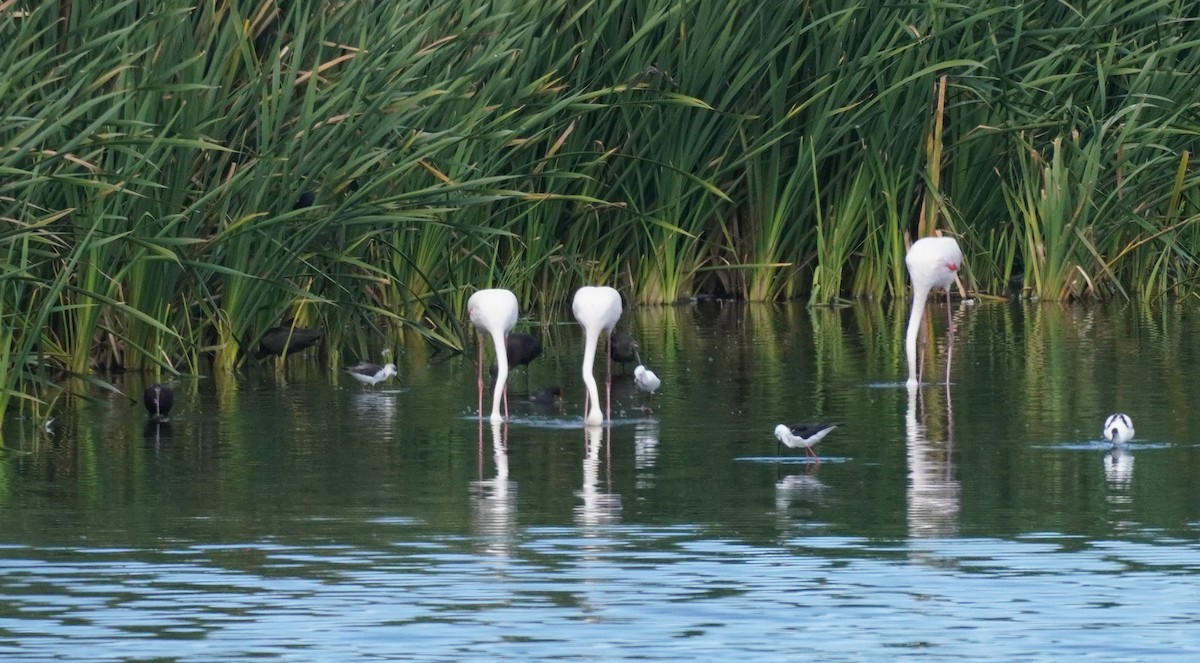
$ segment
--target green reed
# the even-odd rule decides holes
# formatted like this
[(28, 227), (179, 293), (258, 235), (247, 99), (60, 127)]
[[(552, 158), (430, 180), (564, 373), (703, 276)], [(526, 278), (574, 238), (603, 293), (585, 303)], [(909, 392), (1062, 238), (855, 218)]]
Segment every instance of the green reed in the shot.
[(1058, 300), (1196, 294), (1200, 278), (1199, 180), (1193, 166), (1200, 32), (1191, 19), (1197, 3), (1171, 0), (1004, 6), (935, 2), (914, 6), (871, 2), (719, 3), (702, 0), (371, 2), (124, 0), (90, 12), (71, 2), (0, 4), (0, 93), (7, 102), (0, 123), (0, 413), (11, 402), (48, 403), (65, 379), (115, 367), (169, 374), (235, 370), (266, 330), (287, 321), (325, 329), (329, 364), (375, 356), (408, 337), (460, 350), (466, 298), (479, 286), (515, 290), (530, 315), (553, 315), (584, 282), (614, 284), (632, 304), (670, 302), (705, 293), (760, 300), (807, 296), (812, 304), (905, 295), (904, 247), (917, 236), (940, 231), (957, 237), (967, 258), (961, 276), (970, 291)]

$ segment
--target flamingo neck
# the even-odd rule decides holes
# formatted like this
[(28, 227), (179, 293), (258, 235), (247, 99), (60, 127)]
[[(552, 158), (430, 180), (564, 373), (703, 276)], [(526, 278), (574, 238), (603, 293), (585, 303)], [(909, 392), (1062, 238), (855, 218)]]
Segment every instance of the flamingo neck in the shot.
[(505, 334), (493, 332), (492, 336), (496, 352), (498, 369), (493, 398), (493, 407), (490, 419), (492, 423), (499, 423), (503, 421), (503, 417), (501, 413), (501, 404), (509, 371), (505, 338)]
[(597, 384), (593, 374), (596, 351), (600, 330), (589, 327), (585, 329), (585, 348), (582, 366), (582, 377), (587, 390), (589, 405), (585, 414), (585, 424), (590, 425), (600, 425), (603, 421), (603, 415), (601, 409)]
[(917, 376), (917, 341), (926, 301), (930, 290), (928, 286), (914, 286), (912, 308), (910, 314), (906, 337), (906, 353), (909, 372), (908, 376), (907, 385), (914, 386), (918, 383)]

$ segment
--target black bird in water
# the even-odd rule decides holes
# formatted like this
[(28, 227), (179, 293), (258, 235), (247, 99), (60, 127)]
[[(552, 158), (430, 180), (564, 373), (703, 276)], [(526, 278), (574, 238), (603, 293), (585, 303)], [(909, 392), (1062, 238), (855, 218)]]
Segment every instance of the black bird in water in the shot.
[(260, 360), (269, 356), (281, 356), (285, 354), (292, 355), (300, 352), (318, 343), (323, 335), (323, 330), (288, 326), (281, 326), (270, 329), (263, 334), (256, 349), (253, 353), (253, 359)]
[(614, 330), (611, 335), (609, 354), (612, 361), (621, 365), (623, 372), (627, 372), (626, 364), (635, 362), (641, 364), (638, 352), (640, 346), (634, 337), (628, 333)]
[(529, 400), (534, 403), (546, 405), (547, 404), (556, 404), (562, 401), (564, 397), (564, 392), (561, 386), (555, 385), (534, 392), (529, 395)]
[(152, 421), (163, 422), (167, 421), (170, 411), (173, 406), (173, 389), (166, 385), (156, 383), (146, 388), (143, 395), (143, 401)]
[[(525, 366), (526, 393), (529, 393), (529, 382), (528, 365), (543, 353), (543, 348), (539, 339), (531, 334), (517, 332), (510, 333), (506, 339), (506, 354), (510, 370), (514, 369), (519, 366)], [(495, 377), (498, 370), (494, 363), (489, 370), (491, 376)]]

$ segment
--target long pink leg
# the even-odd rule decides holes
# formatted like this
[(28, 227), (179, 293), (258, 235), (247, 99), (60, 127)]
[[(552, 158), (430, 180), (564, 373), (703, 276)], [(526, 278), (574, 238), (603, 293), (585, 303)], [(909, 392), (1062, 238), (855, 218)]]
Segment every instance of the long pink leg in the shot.
[(606, 353), (607, 360), (606, 369), (606, 398), (607, 418), (611, 423), (611, 362), (611, 330), (608, 335)]
[(950, 378), (952, 358), (954, 342), (954, 331), (952, 315), (952, 311), (949, 288), (946, 291), (946, 300), (948, 319), (948, 340), (946, 379), (946, 384), (950, 384)]
[(482, 365), (484, 360), (483, 340), (480, 336), (479, 343), (479, 358), (477, 366), (478, 407), (478, 416), (482, 419), (483, 395)]

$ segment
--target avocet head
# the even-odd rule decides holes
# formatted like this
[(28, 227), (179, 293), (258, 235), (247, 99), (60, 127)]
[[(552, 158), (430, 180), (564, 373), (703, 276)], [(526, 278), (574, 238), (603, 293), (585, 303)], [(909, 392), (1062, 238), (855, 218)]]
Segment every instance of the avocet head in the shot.
[(1132, 438), (1134, 434), (1134, 430), (1132, 422), (1128, 415), (1121, 413), (1114, 413), (1106, 418), (1103, 429), (1103, 437), (1115, 445), (1123, 445), (1129, 442)]

